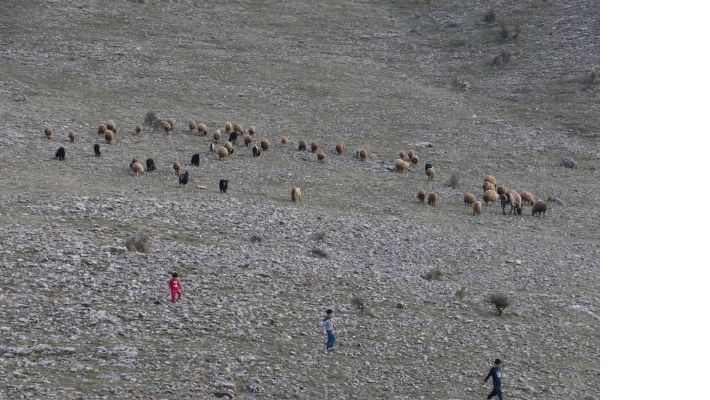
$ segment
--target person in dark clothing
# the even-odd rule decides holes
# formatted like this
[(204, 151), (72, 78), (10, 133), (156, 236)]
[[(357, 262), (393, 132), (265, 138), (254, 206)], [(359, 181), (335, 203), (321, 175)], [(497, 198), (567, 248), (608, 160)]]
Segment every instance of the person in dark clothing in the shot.
[(500, 370), (502, 366), (502, 361), (499, 359), (495, 359), (494, 366), (490, 370), (488, 374), (484, 380), (484, 386), (488, 379), (492, 377), (493, 385), (493, 389), (491, 393), (487, 397), (488, 400), (493, 399), (497, 395), (499, 400), (503, 400), (503, 394), (501, 388), (501, 381), (502, 375)]

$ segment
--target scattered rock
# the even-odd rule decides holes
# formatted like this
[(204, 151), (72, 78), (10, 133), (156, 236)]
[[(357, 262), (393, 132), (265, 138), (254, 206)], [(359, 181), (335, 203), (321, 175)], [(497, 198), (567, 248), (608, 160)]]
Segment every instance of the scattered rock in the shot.
[(561, 165), (565, 167), (566, 168), (574, 168), (576, 167), (576, 163), (575, 160), (570, 157), (564, 157), (561, 162)]

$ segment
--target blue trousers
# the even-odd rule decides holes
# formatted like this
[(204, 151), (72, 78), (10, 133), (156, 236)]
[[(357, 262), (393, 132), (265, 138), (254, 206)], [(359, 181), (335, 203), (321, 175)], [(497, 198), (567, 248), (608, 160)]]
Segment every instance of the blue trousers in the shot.
[(496, 395), (498, 396), (498, 400), (503, 400), (503, 394), (501, 388), (498, 386), (494, 386), (493, 391), (488, 395), (487, 399), (493, 399)]
[(327, 335), (327, 344), (326, 342), (327, 351), (332, 351), (334, 348), (336, 340), (335, 336), (333, 331), (326, 331)]

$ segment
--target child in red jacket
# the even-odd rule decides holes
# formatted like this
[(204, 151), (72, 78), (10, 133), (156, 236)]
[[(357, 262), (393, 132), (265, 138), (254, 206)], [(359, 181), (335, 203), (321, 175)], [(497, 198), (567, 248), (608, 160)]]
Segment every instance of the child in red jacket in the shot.
[(172, 273), (172, 279), (169, 280), (168, 284), (169, 290), (170, 288), (172, 302), (175, 303), (176, 301), (176, 297), (177, 295), (177, 300), (181, 300), (182, 296), (180, 289), (181, 289), (181, 285), (178, 273)]

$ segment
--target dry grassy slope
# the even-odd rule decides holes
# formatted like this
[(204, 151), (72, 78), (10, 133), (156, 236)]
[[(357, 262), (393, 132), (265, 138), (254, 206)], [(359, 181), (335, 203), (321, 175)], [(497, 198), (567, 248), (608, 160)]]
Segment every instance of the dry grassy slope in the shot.
[[(130, 397), (129, 388), (149, 397), (177, 395), (169, 380), (179, 374), (178, 392), (210, 396), (218, 379), (233, 381), (237, 388), (259, 378), (267, 396), (313, 398), (326, 392), (338, 398), (462, 398), (494, 355), (509, 359), (508, 392), (518, 398), (598, 398), (599, 226), (599, 86), (585, 89), (580, 80), (599, 66), (599, 3), (525, 2), (498, 5), (498, 16), (519, 21), (522, 33), (516, 41), (500, 42), (493, 27), (480, 22), (490, 2), (266, 2), (152, 3), (79, 1), (57, 3), (8, 2), (0, 16), (0, 154), (5, 161), (0, 178), (4, 251), (0, 260), (8, 275), (1, 286), (9, 316), (0, 337), (9, 346), (27, 346), (37, 343), (80, 348), (74, 358), (40, 366), (15, 358), (0, 365), (8, 376), (20, 371), (7, 385), (13, 396), (35, 383), (38, 395), (66, 397), (71, 393)], [(567, 205), (553, 208), (546, 219), (503, 217), (495, 207), (476, 219), (462, 205), (463, 190), (481, 196), (480, 179), (489, 172), (511, 187), (562, 198)], [(276, 145), (274, 150), (255, 160), (242, 147), (224, 163), (207, 153), (208, 139), (188, 135), (184, 126), (189, 117), (207, 121), (212, 131), (228, 120), (255, 126)], [(435, 145), (420, 151), (423, 161), (434, 161), (439, 175), (433, 186), (442, 197), (436, 210), (414, 202), (415, 189), (428, 187), (421, 168), (403, 176), (389, 172), (398, 151), (422, 139)], [(344, 324), (341, 355), (329, 362), (315, 355), (319, 339), (307, 329), (324, 305), (336, 305)], [(180, 264), (190, 285), (190, 302), (177, 312), (165, 306), (149, 307), (159, 296), (165, 269)], [(129, 135), (148, 109), (178, 119), (179, 129), (170, 136), (149, 132), (143, 139)], [(105, 250), (135, 231), (149, 232), (156, 244), (151, 255), (109, 255)], [(121, 129), (115, 145), (103, 145), (104, 157), (97, 161), (92, 154), (97, 124), (112, 117)], [(511, 293), (514, 313), (502, 320), (491, 315), (480, 300), (494, 289)], [(203, 154), (203, 167), (190, 169), (192, 184), (180, 189), (169, 167), (175, 158), (186, 164), (196, 150)], [(139, 178), (129, 176), (128, 161), (155, 157), (160, 171)], [(314, 154), (295, 151), (296, 139), (322, 142), (329, 154), (325, 164), (316, 163)], [(98, 349), (118, 344), (138, 348), (137, 357), (96, 356)], [(461, 310), (445, 306), (459, 284), (468, 287), (469, 297)], [(98, 289), (97, 282), (119, 279), (131, 300)], [(358, 317), (348, 304), (353, 295), (364, 296), (374, 315)], [(514, 55), (512, 65), (493, 70), (489, 62), (503, 48)], [(120, 324), (85, 325), (99, 311), (122, 317)], [(445, 282), (424, 282), (418, 274), (439, 266), (449, 277)], [(303, 206), (290, 205), (287, 192), (294, 183), (306, 188)], [(363, 163), (350, 157), (355, 148), (368, 147), (374, 156)], [(573, 156), (581, 167), (570, 171), (558, 166), (561, 156)], [(60, 143), (68, 149), (67, 162), (48, 161)], [(444, 184), (452, 172), (462, 175), (462, 187), (455, 191)], [(219, 195), (216, 182), (223, 176), (231, 179), (229, 195)], [(277, 315), (277, 329), (260, 325), (258, 315)], [(314, 246), (324, 247), (331, 257), (316, 260), (307, 253)], [(347, 156), (337, 157), (332, 149), (337, 139), (347, 142)], [(452, 90), (454, 76), (470, 82), (470, 91)], [(76, 376), (65, 371), (76, 364), (93, 367)], [(184, 351), (167, 356), (160, 350), (168, 343)], [(46, 141), (41, 128), (53, 125), (56, 138)], [(40, 284), (49, 270), (62, 284)], [(72, 128), (82, 136), (70, 145), (65, 135)], [(266, 237), (261, 245), (248, 241), (254, 232)], [(106, 379), (117, 382), (115, 394), (103, 387)], [(292, 138), (289, 146), (275, 144), (281, 134)], [(321, 244), (312, 235), (322, 230), (328, 238)], [(406, 312), (393, 309), (397, 301), (407, 304)], [(522, 266), (505, 262), (520, 258)], [(87, 316), (81, 302), (91, 304)]]

